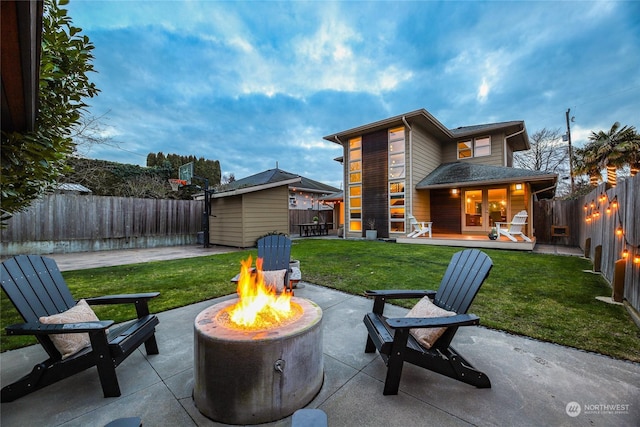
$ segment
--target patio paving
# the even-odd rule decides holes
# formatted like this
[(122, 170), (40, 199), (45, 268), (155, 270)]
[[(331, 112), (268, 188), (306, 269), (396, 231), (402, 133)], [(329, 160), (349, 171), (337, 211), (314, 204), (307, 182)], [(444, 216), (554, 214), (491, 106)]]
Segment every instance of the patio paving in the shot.
[[(367, 333), (361, 318), (371, 309), (371, 300), (303, 282), (295, 295), (314, 301), (323, 309), (323, 344), (325, 379), (321, 390), (307, 407), (321, 409), (327, 414), (329, 426), (512, 426), (571, 426), (575, 425), (620, 426), (637, 426), (640, 419), (640, 364), (634, 363), (525, 338), (481, 327), (465, 327), (458, 330), (452, 346), (492, 380), (492, 389), (478, 389), (406, 363), (398, 396), (382, 396), (385, 367), (379, 355), (363, 353)], [(103, 398), (96, 370), (92, 368), (10, 403), (3, 403), (0, 408), (1, 426), (102, 426), (116, 418), (136, 416), (141, 417), (145, 426), (220, 426), (199, 413), (191, 398), (193, 383), (193, 322), (198, 313), (224, 297), (157, 314), (161, 322), (156, 333), (161, 354), (148, 357), (139, 349), (117, 368), (122, 394), (119, 398)], [(27, 372), (46, 357), (38, 345), (0, 354), (0, 377), (3, 384), (8, 384)], [(291, 417), (287, 417), (266, 426), (291, 426)], [(403, 315), (407, 310), (391, 306), (388, 314)], [(568, 406), (582, 410), (579, 414), (567, 411)]]

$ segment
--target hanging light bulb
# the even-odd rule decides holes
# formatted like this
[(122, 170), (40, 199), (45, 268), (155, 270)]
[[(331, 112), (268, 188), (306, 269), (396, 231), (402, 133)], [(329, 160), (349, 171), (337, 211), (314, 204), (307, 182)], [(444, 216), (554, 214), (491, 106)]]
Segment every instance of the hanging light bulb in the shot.
[(617, 195), (613, 200), (611, 204), (611, 205), (613, 209), (617, 209), (618, 207)]
[(629, 254), (628, 250), (625, 248), (622, 252), (622, 258), (626, 260), (628, 258)]
[(619, 226), (617, 227), (615, 232), (617, 236), (622, 236), (623, 234), (623, 230), (621, 226)]
[(640, 253), (636, 253), (635, 257), (634, 255), (634, 261), (633, 259), (634, 264), (640, 264)]
[(596, 207), (595, 206), (595, 203), (592, 199), (590, 206), (592, 208)]
[(584, 208), (585, 211), (589, 210), (588, 209), (588, 205), (589, 204), (585, 203)]
[(607, 216), (608, 215), (612, 214), (611, 213), (611, 206), (608, 206), (606, 209)]

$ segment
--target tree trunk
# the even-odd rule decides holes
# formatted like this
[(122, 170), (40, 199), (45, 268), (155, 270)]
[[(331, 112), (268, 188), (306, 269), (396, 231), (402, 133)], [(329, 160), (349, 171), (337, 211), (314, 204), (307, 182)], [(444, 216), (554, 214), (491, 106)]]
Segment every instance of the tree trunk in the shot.
[(617, 180), (617, 168), (614, 166), (609, 166), (609, 165), (606, 167), (607, 171), (607, 181), (608, 183), (612, 188), (616, 186)]

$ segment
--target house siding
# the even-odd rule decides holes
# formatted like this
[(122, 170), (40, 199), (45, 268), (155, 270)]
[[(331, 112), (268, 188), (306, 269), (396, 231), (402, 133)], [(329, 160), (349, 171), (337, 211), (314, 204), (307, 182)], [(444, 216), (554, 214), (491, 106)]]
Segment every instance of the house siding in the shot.
[(407, 182), (406, 191), (409, 196), (407, 202), (407, 213), (411, 213), (420, 221), (431, 221), (432, 216), (431, 211), (430, 195), (428, 191), (417, 191), (414, 186), (440, 165), (442, 156), (442, 144), (436, 140), (425, 130), (418, 126), (412, 126), (411, 151), (412, 163), (408, 157), (406, 163), (411, 164), (410, 170), (411, 179)]
[(432, 213), (431, 217), (433, 233), (446, 233), (459, 234), (462, 232), (461, 223), (461, 199), (460, 194), (456, 195), (452, 195), (449, 189), (435, 189), (431, 191), (431, 199)]
[(375, 228), (378, 232), (378, 237), (388, 237), (389, 222), (388, 219), (388, 132), (386, 129), (362, 136), (362, 141), (363, 173), (362, 177), (363, 183), (362, 202), (363, 236), (366, 229), (369, 228), (367, 223), (369, 219), (375, 219), (376, 223)]
[[(442, 163), (449, 163), (459, 161), (494, 166), (505, 166), (504, 157), (504, 133), (490, 135), (491, 141), (491, 155), (487, 156), (475, 157), (464, 159), (457, 159), (457, 143), (471, 138), (458, 138), (454, 141), (443, 144), (442, 157)], [(474, 136), (477, 137), (488, 136), (485, 134), (479, 134)]]

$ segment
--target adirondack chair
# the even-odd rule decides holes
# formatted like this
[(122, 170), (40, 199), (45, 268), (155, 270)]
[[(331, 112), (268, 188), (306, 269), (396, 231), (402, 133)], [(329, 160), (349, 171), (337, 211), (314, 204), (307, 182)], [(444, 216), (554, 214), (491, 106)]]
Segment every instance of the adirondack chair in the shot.
[(517, 242), (516, 236), (520, 236), (524, 240), (531, 243), (531, 239), (524, 234), (523, 229), (526, 224), (527, 219), (528, 215), (526, 210), (523, 210), (516, 214), (511, 222), (495, 222), (498, 234), (499, 235), (504, 235), (512, 241)]
[[(264, 272), (282, 270), (286, 270), (283, 283), (283, 288), (289, 292), (293, 292), (293, 283), (299, 281), (300, 276), (300, 272), (298, 268), (296, 272), (290, 266), (291, 239), (285, 235), (279, 234), (275, 234), (262, 237), (257, 241), (258, 257), (263, 259), (262, 268)], [(237, 283), (239, 279), (239, 273), (231, 280)]]
[[(121, 395), (115, 368), (144, 342), (147, 354), (159, 354), (155, 336), (155, 327), (159, 322), (155, 315), (149, 314), (148, 301), (157, 296), (158, 292), (127, 295), (115, 295), (84, 299), (90, 305), (130, 303), (136, 305), (137, 319), (115, 327), (113, 320), (55, 324), (46, 324), (39, 321), (40, 317), (57, 315), (77, 306), (54, 260), (43, 256), (20, 255), (3, 262), (1, 266), (1, 284), (2, 288), (26, 323), (10, 325), (6, 329), (8, 335), (34, 335), (50, 357), (45, 361), (36, 365), (31, 372), (14, 383), (3, 387), (1, 391), (1, 402), (9, 402), (96, 365), (104, 397), (116, 397)], [(51, 339), (51, 335), (89, 333), (90, 345), (67, 357), (63, 356)]]
[(430, 239), (432, 236), (432, 222), (418, 222), (416, 218), (413, 215), (409, 214), (408, 217), (410, 221), (410, 226), (413, 230), (407, 235), (407, 237), (416, 238), (427, 233)]
[[(398, 393), (401, 375), (404, 362), (410, 363), (480, 388), (491, 388), (490, 380), (485, 374), (477, 370), (450, 346), (459, 326), (479, 325), (479, 318), (475, 315), (466, 313), (482, 284), (488, 276), (493, 264), (487, 255), (477, 249), (468, 249), (454, 254), (437, 291), (425, 290), (366, 290), (365, 295), (374, 299), (373, 311), (365, 315), (364, 320), (368, 333), (365, 352), (371, 353), (377, 350), (387, 366), (387, 371), (383, 395), (394, 395)], [(433, 300), (433, 304), (441, 309), (453, 312), (451, 317), (418, 317), (386, 318), (383, 313), (386, 301), (392, 299), (421, 298), (426, 297)], [(428, 349), (415, 338), (412, 329), (447, 327), (446, 330)]]

